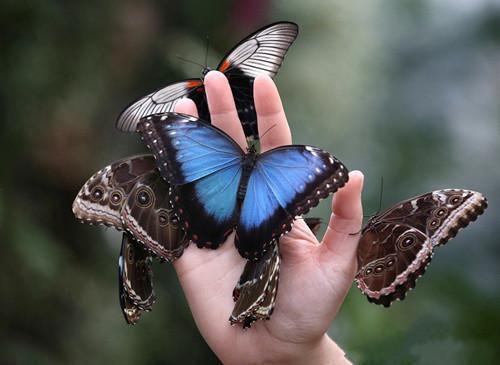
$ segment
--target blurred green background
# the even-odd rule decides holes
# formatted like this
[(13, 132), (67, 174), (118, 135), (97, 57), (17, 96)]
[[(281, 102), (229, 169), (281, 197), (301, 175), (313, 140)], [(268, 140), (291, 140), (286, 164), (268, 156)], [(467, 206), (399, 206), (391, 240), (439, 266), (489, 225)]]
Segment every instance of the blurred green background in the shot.
[[(485, 215), (437, 253), (427, 273), (407, 299), (387, 309), (369, 304), (354, 286), (329, 333), (357, 364), (484, 364), (497, 362), (500, 355), (500, 249), (497, 228), (500, 191), (500, 2), (492, 0), (317, 1), (281, 0), (195, 1), (8, 1), (3, 1), (0, 16), (0, 238), (0, 364), (146, 364), (213, 363), (218, 362), (197, 331), (171, 266), (155, 265), (155, 280), (158, 299), (153, 311), (144, 315), (135, 327), (125, 325), (117, 299), (117, 262), (121, 235), (113, 230), (79, 224), (71, 213), (71, 203), (82, 184), (97, 170), (119, 158), (146, 151), (135, 135), (116, 132), (113, 122), (121, 109), (133, 99), (170, 82), (200, 74), (200, 68), (177, 60), (175, 54), (204, 63), (206, 35), (210, 36), (209, 65), (214, 65), (237, 40), (259, 27), (276, 20), (291, 20), (300, 24), (300, 33), (277, 78), (296, 143), (313, 144), (333, 152), (351, 169), (361, 169), (366, 175), (364, 203), (367, 215), (377, 210), (381, 175), (385, 180), (384, 208), (409, 197), (439, 188), (456, 187), (482, 191), (491, 203)], [(328, 221), (328, 201), (312, 212)]]

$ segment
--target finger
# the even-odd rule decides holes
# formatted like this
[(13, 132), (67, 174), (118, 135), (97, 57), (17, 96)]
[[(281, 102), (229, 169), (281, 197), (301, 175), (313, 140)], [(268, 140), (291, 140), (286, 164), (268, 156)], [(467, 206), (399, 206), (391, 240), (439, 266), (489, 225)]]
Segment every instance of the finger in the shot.
[(215, 71), (210, 71), (205, 77), (204, 81), (207, 98), (212, 124), (223, 130), (229, 135), (245, 150), (247, 146), (245, 137), (238, 115), (230, 86), (226, 77), (221, 72)]
[(254, 99), (257, 116), (258, 128), (260, 136), (261, 152), (283, 145), (291, 144), (292, 141), (291, 134), (281, 100), (276, 86), (271, 78), (266, 75), (258, 75), (254, 81)]
[(355, 260), (360, 231), (363, 217), (361, 198), (364, 176), (360, 171), (352, 171), (349, 175), (349, 180), (345, 187), (341, 189), (335, 194), (332, 205), (332, 213), (328, 227), (323, 239), (323, 244), (321, 248), (321, 255), (329, 262), (329, 266), (334, 268), (339, 271), (349, 271), (348, 274), (354, 275), (355, 267)]
[[(231, 293), (242, 272), (245, 261), (228, 241), (216, 250), (199, 249), (193, 243), (187, 247), (181, 258), (172, 262), (176, 271), (185, 296), (197, 325), (203, 336), (211, 336), (227, 331), (228, 317), (234, 305)], [(216, 305), (207, 305), (207, 303), (216, 303)]]
[(174, 109), (175, 112), (181, 113), (193, 116), (198, 117), (198, 114), (196, 105), (193, 100), (187, 98), (183, 98), (178, 101), (175, 106)]
[[(209, 265), (214, 264), (214, 268), (211, 270), (213, 275), (218, 275), (222, 276), (226, 274), (228, 269), (236, 266), (240, 266), (240, 274), (245, 260), (239, 255), (232, 244), (225, 244), (221, 246), (216, 250), (199, 249), (192, 244), (190, 244), (185, 250), (181, 258), (172, 262), (180, 280), (183, 285), (190, 285), (189, 277), (193, 270)], [(230, 285), (234, 285), (236, 281), (232, 281)], [(202, 281), (205, 279), (200, 277), (198, 280)], [(197, 280), (194, 280), (194, 285), (196, 285)], [(184, 284), (185, 280), (189, 281)]]
[(280, 247), (280, 254), (282, 257), (285, 265), (294, 265), (297, 263), (303, 262), (304, 258), (310, 254), (311, 250), (317, 248), (319, 243), (314, 234), (309, 228), (303, 219), (296, 219), (293, 224), (291, 231), (281, 237), (279, 241)]

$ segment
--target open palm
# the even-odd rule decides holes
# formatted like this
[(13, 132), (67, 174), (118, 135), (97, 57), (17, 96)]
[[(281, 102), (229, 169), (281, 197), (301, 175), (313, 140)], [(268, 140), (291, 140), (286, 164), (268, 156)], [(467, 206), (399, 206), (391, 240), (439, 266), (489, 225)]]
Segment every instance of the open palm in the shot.
[[(347, 363), (343, 351), (325, 334), (339, 309), (352, 283), (356, 269), (356, 250), (359, 237), (351, 234), (360, 230), (362, 219), (361, 195), (363, 176), (359, 171), (351, 172), (348, 184), (335, 194), (329, 225), (321, 244), (302, 220), (297, 220), (291, 231), (280, 239), (280, 250), (282, 257), (279, 288), (274, 313), (270, 321), (258, 321), (247, 331), (238, 326), (231, 326), (228, 319), (234, 305), (231, 294), (245, 263), (234, 246), (234, 232), (218, 250), (199, 250), (192, 244), (174, 265), (199, 330), (211, 348), (224, 363), (232, 364), (259, 363)], [(291, 144), (291, 134), (277, 89), (272, 80), (266, 76), (258, 76), (254, 83), (254, 95), (259, 131), (269, 131), (261, 140), (261, 152), (283, 145)], [(246, 142), (228, 82), (222, 73), (211, 71), (205, 78), (205, 86), (212, 123), (230, 135), (242, 148), (246, 148)], [(197, 116), (196, 106), (190, 99), (183, 99), (176, 105), (176, 111)]]

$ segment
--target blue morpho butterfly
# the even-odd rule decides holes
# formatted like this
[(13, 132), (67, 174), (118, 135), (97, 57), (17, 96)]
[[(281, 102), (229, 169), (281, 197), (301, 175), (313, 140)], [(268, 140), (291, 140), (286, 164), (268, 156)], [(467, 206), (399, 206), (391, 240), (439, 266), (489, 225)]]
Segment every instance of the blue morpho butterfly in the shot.
[(290, 229), (294, 218), (306, 213), (322, 199), (341, 188), (348, 181), (348, 171), (340, 161), (327, 152), (315, 147), (300, 145), (282, 146), (258, 155), (253, 146), (245, 153), (234, 140), (221, 130), (194, 117), (177, 113), (162, 113), (143, 118), (138, 125), (138, 131), (154, 155), (160, 173), (176, 189), (174, 202), (191, 240), (200, 247), (218, 248), (237, 225), (235, 244), (241, 255), (249, 259), (255, 259), (262, 255), (272, 242)]
[[(260, 74), (266, 74), (273, 78), (277, 73), (289, 48), (298, 35), (298, 25), (291, 22), (276, 22), (260, 29), (240, 41), (221, 61), (216, 69), (224, 74), (228, 78), (240, 120), (244, 129), (245, 135), (250, 139), (258, 139), (258, 135), (255, 109), (253, 99), (253, 79)], [(176, 103), (182, 98), (187, 97), (193, 100), (197, 106), (200, 118), (209, 122), (210, 118), (203, 82), (203, 78), (210, 69), (206, 66), (202, 73), (202, 78), (188, 79), (174, 83), (153, 92), (133, 102), (121, 112), (116, 122), (116, 126), (119, 130), (131, 132), (136, 131), (137, 125), (142, 117), (158, 113), (173, 111)]]

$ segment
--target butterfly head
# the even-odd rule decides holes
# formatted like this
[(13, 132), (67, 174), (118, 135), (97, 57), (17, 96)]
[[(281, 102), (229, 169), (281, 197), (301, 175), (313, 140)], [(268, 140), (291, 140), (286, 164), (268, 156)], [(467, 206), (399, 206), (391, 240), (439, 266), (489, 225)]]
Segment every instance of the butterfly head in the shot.
[(251, 144), (250, 142), (247, 148), (247, 154), (249, 155), (256, 156), (258, 152), (257, 147), (257, 145), (253, 140)]
[(377, 212), (377, 213), (366, 216), (368, 219), (365, 224), (363, 228), (363, 231), (365, 231), (371, 227), (372, 227), (377, 224), (380, 219), (379, 214), (379, 212)]
[(210, 67), (206, 66), (202, 69), (202, 78), (203, 78), (211, 71), (213, 70)]

